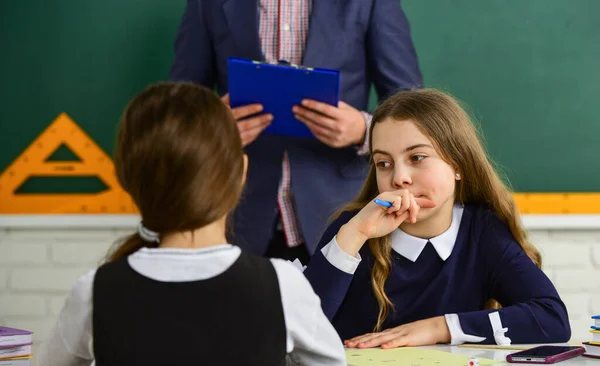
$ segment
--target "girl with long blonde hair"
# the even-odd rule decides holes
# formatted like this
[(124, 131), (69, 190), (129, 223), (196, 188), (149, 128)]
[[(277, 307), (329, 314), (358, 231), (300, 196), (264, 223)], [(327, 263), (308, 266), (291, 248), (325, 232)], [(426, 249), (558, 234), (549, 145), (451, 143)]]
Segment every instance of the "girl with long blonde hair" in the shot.
[(328, 227), (305, 273), (322, 302), (322, 308), (348, 347), (378, 347), (387, 348), (445, 343), (458, 344), (467, 342), (498, 343), (542, 343), (567, 341), (570, 337), (570, 327), (566, 309), (553, 285), (541, 269), (541, 255), (528, 240), (511, 193), (499, 177), (487, 157), (477, 132), (468, 115), (455, 99), (440, 91), (426, 89), (398, 93), (376, 108), (370, 129), (371, 168), (362, 190), (356, 199), (343, 208), (335, 221)]

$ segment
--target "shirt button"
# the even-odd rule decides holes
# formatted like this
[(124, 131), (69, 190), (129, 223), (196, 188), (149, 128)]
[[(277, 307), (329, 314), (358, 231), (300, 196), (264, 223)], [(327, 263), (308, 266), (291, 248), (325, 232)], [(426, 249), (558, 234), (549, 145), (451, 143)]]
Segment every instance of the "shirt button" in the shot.
[(283, 28), (285, 32), (286, 31), (290, 31), (291, 28), (289, 24), (284, 24)]

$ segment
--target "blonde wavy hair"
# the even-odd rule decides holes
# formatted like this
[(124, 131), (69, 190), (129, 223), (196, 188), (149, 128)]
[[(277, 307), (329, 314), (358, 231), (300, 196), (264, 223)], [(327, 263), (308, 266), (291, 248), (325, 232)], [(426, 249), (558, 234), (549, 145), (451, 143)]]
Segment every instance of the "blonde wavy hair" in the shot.
[[(456, 182), (455, 203), (486, 205), (509, 227), (512, 234), (528, 256), (541, 269), (542, 261), (539, 251), (528, 241), (526, 233), (523, 227), (511, 192), (500, 178), (487, 156), (480, 139), (480, 132), (473, 124), (468, 114), (453, 97), (440, 91), (432, 89), (423, 89), (397, 93), (379, 105), (375, 111), (370, 129), (370, 146), (372, 147), (373, 130), (376, 125), (389, 118), (397, 121), (412, 120), (420, 131), (432, 141), (437, 151), (446, 162), (461, 172), (461, 180)], [(380, 331), (383, 323), (394, 306), (385, 293), (384, 286), (391, 269), (391, 245), (390, 234), (384, 237), (369, 239), (368, 244), (375, 260), (371, 272), (372, 288), (379, 305), (379, 314), (374, 331)], [(380, 193), (377, 184), (375, 167), (372, 163), (367, 179), (361, 191), (356, 198), (338, 211), (336, 218), (343, 212), (360, 210)], [(489, 299), (485, 308), (496, 308), (500, 305), (494, 299)]]

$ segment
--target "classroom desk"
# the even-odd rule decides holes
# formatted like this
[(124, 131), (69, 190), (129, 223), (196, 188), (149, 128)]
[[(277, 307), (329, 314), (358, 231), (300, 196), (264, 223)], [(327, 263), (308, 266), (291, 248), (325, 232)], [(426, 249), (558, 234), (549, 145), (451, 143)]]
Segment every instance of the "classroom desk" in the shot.
[[(506, 356), (511, 353), (518, 352), (518, 350), (478, 349), (480, 348), (464, 348), (455, 346), (443, 345), (437, 345), (433, 346), (426, 346), (421, 348), (430, 349), (468, 356), (486, 358), (505, 362), (500, 365), (508, 365), (512, 366), (519, 365), (527, 365), (525, 364), (519, 364), (506, 362)], [(572, 366), (600, 366), (600, 359), (589, 358), (589, 357), (578, 356), (578, 357), (556, 363), (557, 365)]]

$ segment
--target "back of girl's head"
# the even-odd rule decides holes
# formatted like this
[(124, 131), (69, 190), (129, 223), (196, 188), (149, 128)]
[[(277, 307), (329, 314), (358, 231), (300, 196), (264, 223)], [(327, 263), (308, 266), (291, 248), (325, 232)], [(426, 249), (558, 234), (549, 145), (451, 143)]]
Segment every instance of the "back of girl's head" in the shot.
[[(369, 146), (373, 147), (373, 130), (379, 124), (385, 121), (412, 121), (424, 135), (428, 137), (441, 157), (460, 174), (462, 180), (456, 181), (455, 201), (459, 203), (485, 205), (506, 224), (519, 244), (536, 265), (541, 266), (541, 256), (535, 247), (529, 243), (521, 222), (512, 194), (500, 178), (488, 158), (480, 140), (478, 129), (474, 126), (468, 114), (454, 98), (447, 94), (433, 89), (423, 89), (401, 92), (389, 98), (377, 107), (372, 120)], [(370, 240), (369, 245), (376, 259), (372, 272), (373, 289), (380, 305), (380, 314), (376, 328), (380, 326), (392, 304), (384, 293), (383, 286), (390, 270), (391, 262), (389, 258), (390, 244), (389, 237)], [(359, 196), (340, 211), (359, 209), (363, 207), (378, 194), (376, 171), (372, 165), (366, 182)]]
[[(136, 96), (128, 105), (123, 115), (116, 145), (115, 166), (119, 182), (135, 203), (140, 212), (144, 227), (161, 235), (182, 231), (190, 231), (207, 225), (223, 217), (233, 210), (241, 195), (244, 170), (243, 152), (238, 130), (230, 111), (212, 91), (204, 87), (187, 83), (159, 83), (148, 87)], [(129, 238), (111, 254), (109, 260), (115, 260), (151, 243), (144, 243), (137, 234)]]

